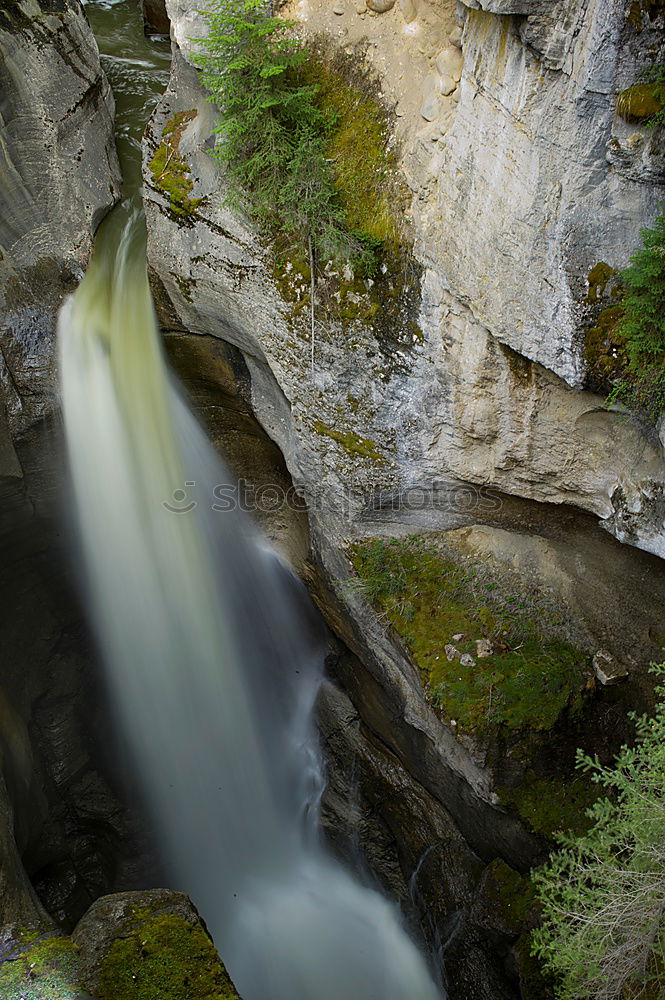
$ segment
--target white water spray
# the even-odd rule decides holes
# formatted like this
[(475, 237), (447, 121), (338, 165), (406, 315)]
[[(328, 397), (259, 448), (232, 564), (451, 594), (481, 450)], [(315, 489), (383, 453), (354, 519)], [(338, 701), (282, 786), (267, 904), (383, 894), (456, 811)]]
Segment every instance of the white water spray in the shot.
[[(117, 709), (176, 877), (198, 906), (244, 1000), (441, 1000), (424, 961), (402, 927), (396, 908), (375, 892), (360, 885), (326, 853), (317, 836), (317, 807), (323, 781), (312, 713), (322, 675), (322, 642), (300, 585), (240, 511), (212, 511), (213, 487), (231, 480), (184, 403), (165, 366), (148, 287), (142, 217), (135, 213), (115, 240), (107, 233), (79, 290), (62, 308), (59, 325), (63, 407), (71, 471), (93, 617), (105, 656)], [(195, 481), (197, 503), (171, 503), (175, 490)]]

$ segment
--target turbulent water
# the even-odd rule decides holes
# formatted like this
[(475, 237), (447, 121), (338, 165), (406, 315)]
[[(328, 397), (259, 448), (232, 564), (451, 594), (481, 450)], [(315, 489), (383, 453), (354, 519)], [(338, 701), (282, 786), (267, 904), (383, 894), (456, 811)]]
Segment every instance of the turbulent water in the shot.
[(171, 57), (170, 43), (165, 40), (145, 38), (143, 30), (143, 21), (139, 3), (135, 0), (83, 0), (85, 12), (93, 30), (100, 52), (102, 65), (111, 83), (116, 105), (116, 143), (123, 174), (125, 195), (129, 195), (141, 185), (141, 136), (148, 118), (167, 84)]
[[(118, 236), (111, 224), (99, 240), (95, 258), (77, 293), (64, 305), (59, 322), (63, 407), (72, 479), (93, 617), (107, 663), (113, 696), (179, 887), (194, 897), (244, 1000), (434, 1000), (439, 996), (421, 956), (404, 931), (397, 910), (379, 894), (359, 884), (327, 854), (317, 835), (317, 809), (322, 787), (321, 767), (313, 724), (313, 708), (322, 674), (322, 640), (307, 598), (294, 577), (239, 510), (214, 510), (213, 488), (229, 482), (229, 476), (188, 409), (163, 360), (147, 281), (142, 217), (125, 206), (126, 224)], [(187, 491), (193, 482), (200, 502), (187, 502)]]

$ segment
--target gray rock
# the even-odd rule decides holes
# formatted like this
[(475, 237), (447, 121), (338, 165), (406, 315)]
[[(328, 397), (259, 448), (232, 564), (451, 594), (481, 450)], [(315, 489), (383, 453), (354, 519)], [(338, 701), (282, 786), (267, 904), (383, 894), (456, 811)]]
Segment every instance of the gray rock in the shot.
[(465, 666), (471, 667), (476, 665), (475, 659), (469, 654), (463, 654), (460, 658), (460, 665)]
[(93, 229), (119, 195), (120, 181), (113, 131), (114, 105), (108, 82), (101, 69), (97, 47), (78, 1), (23, 0), (0, 10), (0, 76), (2, 80), (2, 103), (0, 111), (0, 382), (0, 411), (5, 410), (11, 434), (23, 433), (54, 406), (56, 397), (53, 358), (54, 314), (63, 295), (81, 276), (89, 254)]
[(447, 659), (450, 663), (451, 662), (456, 659), (460, 658), (460, 652), (454, 645), (450, 644), (446, 644), (444, 647), (444, 651)]
[(490, 657), (494, 653), (494, 648), (492, 642), (486, 639), (476, 640), (476, 655), (478, 659), (482, 659)]
[(596, 676), (603, 686), (610, 686), (618, 683), (624, 680), (629, 676), (629, 672), (625, 666), (617, 661), (617, 660), (608, 650), (599, 650), (593, 656), (592, 663)]

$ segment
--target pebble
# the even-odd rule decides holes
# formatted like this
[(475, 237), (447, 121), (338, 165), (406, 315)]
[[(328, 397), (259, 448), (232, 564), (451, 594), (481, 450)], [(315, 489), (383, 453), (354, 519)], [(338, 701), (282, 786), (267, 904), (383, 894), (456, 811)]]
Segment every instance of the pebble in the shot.
[(336, 3), (333, 7), (333, 14), (340, 16), (345, 13), (345, 6), (341, 3)]
[(454, 646), (450, 644), (445, 644), (444, 650), (448, 662), (452, 662), (456, 658), (460, 657), (460, 653)]
[(449, 96), (453, 94), (457, 87), (456, 81), (450, 76), (443, 76), (440, 78), (439, 89), (443, 96)]
[(417, 14), (417, 9), (414, 0), (399, 0), (401, 11), (405, 21), (408, 24), (412, 23), (416, 18)]
[(471, 667), (476, 665), (476, 660), (469, 654), (463, 654), (460, 658), (460, 664), (463, 666), (467, 666)]
[(383, 13), (392, 9), (395, 4), (396, 0), (366, 0), (366, 5), (368, 9), (377, 13)]

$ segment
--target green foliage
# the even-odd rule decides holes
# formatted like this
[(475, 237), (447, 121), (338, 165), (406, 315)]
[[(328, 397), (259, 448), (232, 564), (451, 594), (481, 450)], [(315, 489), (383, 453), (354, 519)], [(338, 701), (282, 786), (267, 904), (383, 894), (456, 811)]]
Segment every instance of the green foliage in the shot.
[(625, 291), (622, 304), (623, 314), (619, 321), (618, 332), (625, 346), (628, 362), (623, 375), (616, 382), (611, 398), (622, 401), (655, 422), (665, 409), (665, 213), (656, 218), (654, 229), (645, 228), (641, 232), (643, 247), (632, 256), (629, 267), (622, 272), (621, 278)]
[[(545, 634), (548, 612), (532, 605), (518, 594), (505, 594), (480, 566), (458, 565), (424, 538), (415, 537), (385, 541), (380, 539), (354, 544), (349, 555), (368, 598), (380, 608), (406, 645), (421, 674), (431, 700), (463, 728), (481, 730), (493, 724), (516, 730), (526, 727), (536, 730), (550, 730), (565, 708), (578, 708), (590, 674), (586, 657), (565, 640)], [(452, 643), (460, 653), (477, 657), (476, 641), (488, 638), (493, 646), (492, 655), (465, 666), (456, 658), (448, 661), (444, 646)], [(453, 635), (462, 635), (462, 639), (453, 641)]]
[(598, 790), (586, 775), (577, 775), (571, 779), (563, 775), (557, 778), (538, 774), (529, 769), (515, 788), (496, 788), (503, 803), (512, 804), (535, 831), (549, 837), (565, 831), (581, 834), (588, 828), (587, 810), (598, 797)]
[(631, 258), (630, 266), (622, 272), (622, 282), (627, 291), (623, 301), (624, 315), (621, 325), (621, 331), (626, 341), (629, 360), (633, 367), (655, 362), (662, 364), (665, 357), (665, 214), (657, 216), (654, 228), (641, 230), (643, 245)]
[(210, 1000), (237, 1000), (237, 994), (210, 940), (201, 926), (191, 924), (181, 917), (171, 914), (155, 915), (142, 923), (128, 934), (115, 940), (108, 955), (101, 964), (98, 991), (99, 1000)]
[[(589, 275), (589, 293), (587, 301), (593, 306), (609, 299), (612, 303), (597, 313), (585, 335), (585, 355), (588, 365), (591, 388), (609, 393), (608, 403), (620, 402), (651, 423), (656, 423), (665, 410), (665, 213), (656, 218), (653, 229), (646, 228), (641, 231), (643, 246), (632, 256), (629, 266), (615, 275), (606, 265), (597, 265)], [(605, 295), (609, 283), (611, 291)]]
[(349, 261), (368, 274), (376, 265), (375, 246), (370, 234), (352, 231), (340, 199), (327, 150), (336, 115), (317, 99), (317, 83), (309, 82), (304, 71), (307, 55), (301, 43), (293, 34), (293, 25), (270, 15), (264, 0), (214, 0), (205, 12), (210, 31), (198, 60), (203, 72), (203, 81), (220, 109), (215, 155), (227, 167), (232, 188), (231, 198), (238, 201), (247, 194), (255, 220), (266, 230), (284, 233), (299, 243), (312, 241), (321, 259)]
[[(595, 759), (579, 751), (577, 765), (608, 793), (588, 810), (591, 828), (582, 836), (560, 835), (561, 850), (533, 876), (543, 909), (543, 924), (534, 934), (534, 951), (561, 979), (558, 1000), (632, 1000), (662, 997), (665, 991), (665, 703), (665, 684), (656, 689), (661, 700), (653, 718), (637, 718), (637, 740), (633, 747), (623, 747), (613, 767), (604, 767)], [(665, 676), (665, 664), (655, 670)]]

